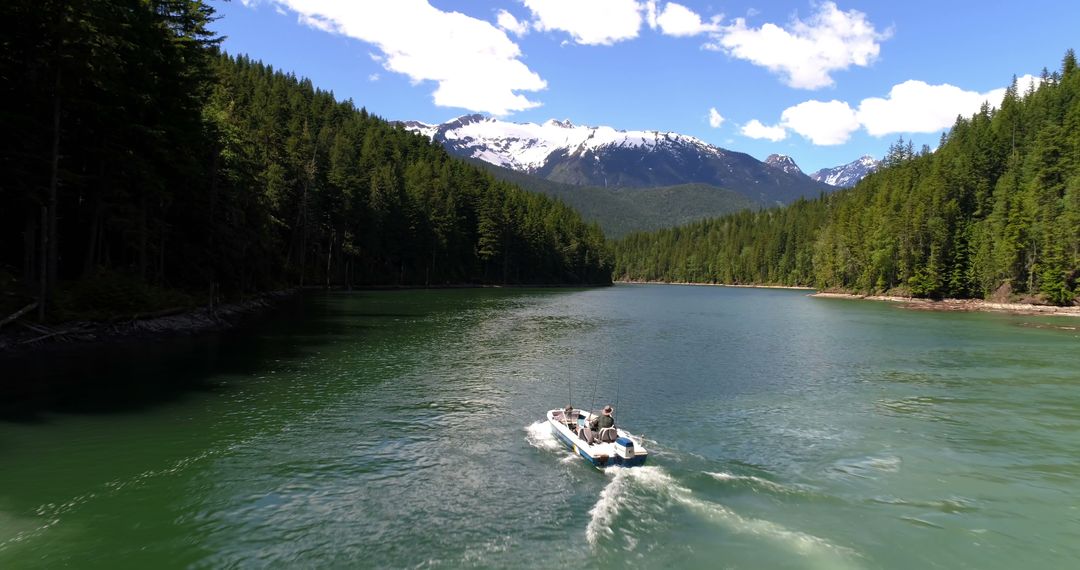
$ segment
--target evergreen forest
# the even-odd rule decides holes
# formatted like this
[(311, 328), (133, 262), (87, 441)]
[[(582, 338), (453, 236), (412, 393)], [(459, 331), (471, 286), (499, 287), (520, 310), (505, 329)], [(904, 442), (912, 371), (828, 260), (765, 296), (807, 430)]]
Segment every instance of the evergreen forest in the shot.
[(214, 10), (202, 0), (11, 0), (0, 7), (4, 29), (0, 54), (0, 159), (4, 175), (0, 187), (0, 308), (11, 309), (37, 299), (42, 318), (70, 318), (85, 314), (123, 314), (299, 286), (495, 284), (609, 284), (612, 265), (601, 230), (558, 201), (524, 191), (446, 153), (420, 135), (411, 134), (304, 80), (244, 57), (223, 54), (211, 29)]
[(985, 104), (973, 117), (959, 117), (935, 150), (925, 147), (917, 151), (902, 139), (891, 146), (883, 168), (849, 189), (775, 209), (742, 212), (650, 233), (635, 233), (615, 243), (616, 277), (625, 280), (802, 286), (863, 293), (884, 293), (929, 297), (1009, 299), (1056, 304), (1072, 304), (1080, 291), (1080, 76), (1074, 51), (1068, 50), (1058, 72), (1043, 71), (1038, 87), (1019, 93), (1015, 80), (997, 109)]

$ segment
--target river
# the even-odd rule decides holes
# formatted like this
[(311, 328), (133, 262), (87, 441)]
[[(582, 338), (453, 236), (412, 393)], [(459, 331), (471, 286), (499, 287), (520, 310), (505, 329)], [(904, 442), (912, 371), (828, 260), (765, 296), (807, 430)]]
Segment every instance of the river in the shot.
[[(32, 387), (0, 408), (0, 568), (442, 567), (839, 568), (1067, 568), (1080, 557), (1080, 319), (914, 311), (884, 303), (812, 298), (802, 291), (676, 286), (624, 285), (587, 291), (502, 289), (341, 293), (309, 295), (250, 326), (218, 335), (55, 354), (5, 365), (5, 382)], [(541, 421), (544, 412), (570, 401), (581, 408), (615, 404), (619, 425), (643, 437), (651, 454), (647, 467), (598, 471), (558, 446)]]

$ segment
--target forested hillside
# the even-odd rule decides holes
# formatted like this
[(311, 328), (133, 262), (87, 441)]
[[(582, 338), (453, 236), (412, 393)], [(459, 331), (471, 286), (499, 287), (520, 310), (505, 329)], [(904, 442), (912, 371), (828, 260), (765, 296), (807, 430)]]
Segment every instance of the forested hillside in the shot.
[(520, 190), (450, 156), (442, 149), (300, 79), (245, 58), (221, 54), (210, 28), (214, 10), (197, 0), (15, 0), (0, 7), (5, 29), (0, 57), (0, 118), (2, 122), (0, 202), (0, 309), (41, 298), (41, 309), (62, 316), (86, 308), (117, 313), (223, 296), (230, 297), (295, 285), (429, 285), (459, 283), (609, 283), (610, 268), (601, 231), (558, 202)]
[(1080, 73), (1073, 50), (1066, 52), (1060, 72), (1044, 72), (1039, 88), (1019, 94), (1014, 82), (998, 109), (985, 106), (971, 118), (959, 118), (935, 151), (925, 148), (918, 152), (902, 141), (893, 146), (881, 171), (867, 177), (854, 188), (780, 209), (741, 213), (653, 233), (632, 235), (616, 244), (616, 277), (624, 279), (757, 284), (803, 285), (862, 292), (908, 293), (922, 297), (993, 298), (1018, 297), (1058, 304), (1072, 303), (1077, 294), (1080, 277)]
[(651, 231), (672, 227), (703, 219), (759, 207), (759, 204), (734, 191), (702, 184), (685, 184), (663, 187), (607, 188), (592, 186), (580, 186), (555, 182), (533, 175), (487, 163), (477, 159), (465, 159), (471, 163), (482, 167), (498, 179), (515, 185), (523, 189), (555, 198), (570, 206), (586, 220), (598, 223), (608, 239), (617, 239), (634, 232)]

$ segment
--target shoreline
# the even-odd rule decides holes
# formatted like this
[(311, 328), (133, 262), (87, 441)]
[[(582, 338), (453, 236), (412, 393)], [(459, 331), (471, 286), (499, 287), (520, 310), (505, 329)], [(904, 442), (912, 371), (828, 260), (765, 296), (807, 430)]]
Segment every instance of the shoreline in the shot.
[(672, 282), (664, 281), (617, 280), (615, 280), (613, 284), (644, 284), (667, 285), (701, 286), (710, 287), (743, 288), (766, 289), (780, 289), (791, 290), (816, 291), (814, 287), (796, 286), (770, 285), (729, 284), (717, 283)]
[(216, 305), (212, 310), (205, 305), (182, 310), (171, 310), (164, 314), (132, 315), (128, 317), (117, 317), (104, 321), (69, 321), (47, 326), (30, 321), (16, 320), (7, 324), (0, 332), (0, 358), (17, 356), (51, 350), (109, 344), (134, 343), (189, 336), (234, 328), (248, 317), (271, 310), (280, 303), (309, 291), (336, 292), (474, 289), (502, 289), (535, 288), (540, 289), (605, 287), (611, 284), (443, 284), (439, 285), (379, 285), (344, 287), (306, 286), (260, 294), (247, 300)]
[(427, 290), (478, 289), (526, 289), (530, 288), (543, 289), (576, 288), (586, 288), (609, 287), (614, 283), (596, 283), (572, 284), (552, 283), (530, 284), (513, 283), (501, 284), (450, 284), (416, 285), (362, 285), (325, 287), (320, 285), (314, 286), (305, 286), (302, 290), (340, 292), (363, 291)]
[(1039, 305), (1027, 303), (1005, 303), (974, 299), (948, 299), (936, 300), (920, 298), (884, 295), (871, 295), (831, 292), (817, 292), (808, 296), (819, 298), (829, 298), (855, 300), (863, 300), (898, 303), (906, 309), (919, 310), (964, 312), (999, 312), (1024, 315), (1065, 316), (1080, 317), (1080, 307), (1070, 306)]
[(613, 284), (646, 284), (768, 289), (782, 289), (810, 291), (809, 297), (875, 301), (897, 303), (906, 309), (953, 312), (996, 312), (1023, 315), (1080, 317), (1080, 306), (1041, 305), (1029, 303), (1007, 303), (975, 299), (944, 299), (938, 300), (890, 295), (874, 295), (838, 292), (820, 291), (813, 287), (795, 286), (676, 282), (633, 280), (615, 280)]
[(213, 309), (203, 306), (163, 316), (143, 316), (135, 315), (126, 320), (115, 319), (110, 321), (70, 321), (47, 327), (35, 324), (26, 324), (20, 329), (15, 328), (15, 323), (8, 324), (11, 329), (0, 331), (0, 357), (7, 357), (60, 348), (147, 341), (194, 335), (234, 327), (245, 318), (271, 309), (280, 303), (299, 294), (301, 289), (289, 289), (261, 294), (248, 300), (217, 305)]

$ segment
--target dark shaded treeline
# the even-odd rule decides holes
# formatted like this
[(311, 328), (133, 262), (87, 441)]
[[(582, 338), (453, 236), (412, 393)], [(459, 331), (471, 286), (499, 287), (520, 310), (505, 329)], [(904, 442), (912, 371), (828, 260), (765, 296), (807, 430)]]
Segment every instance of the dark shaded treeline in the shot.
[(480, 169), (449, 157), (444, 150), (297, 78), (245, 58), (222, 55), (210, 29), (214, 10), (198, 0), (15, 0), (0, 7), (4, 29), (0, 57), (0, 167), (0, 307), (42, 297), (50, 313), (85, 309), (120, 312), (222, 296), (231, 297), (292, 285), (433, 285), (455, 283), (610, 283), (603, 233), (563, 204), (498, 181)]
[(740, 213), (657, 232), (632, 235), (616, 243), (616, 277), (625, 279), (724, 283), (797, 285), (865, 292), (888, 292), (935, 298), (1024, 297), (1056, 304), (1070, 304), (1080, 289), (1080, 78), (1074, 51), (1067, 51), (1060, 72), (1044, 72), (1039, 88), (1019, 94), (1014, 80), (999, 108), (984, 107), (971, 118), (959, 118), (934, 153), (924, 147), (920, 153), (901, 140), (890, 149), (883, 168), (851, 189), (777, 209)]

